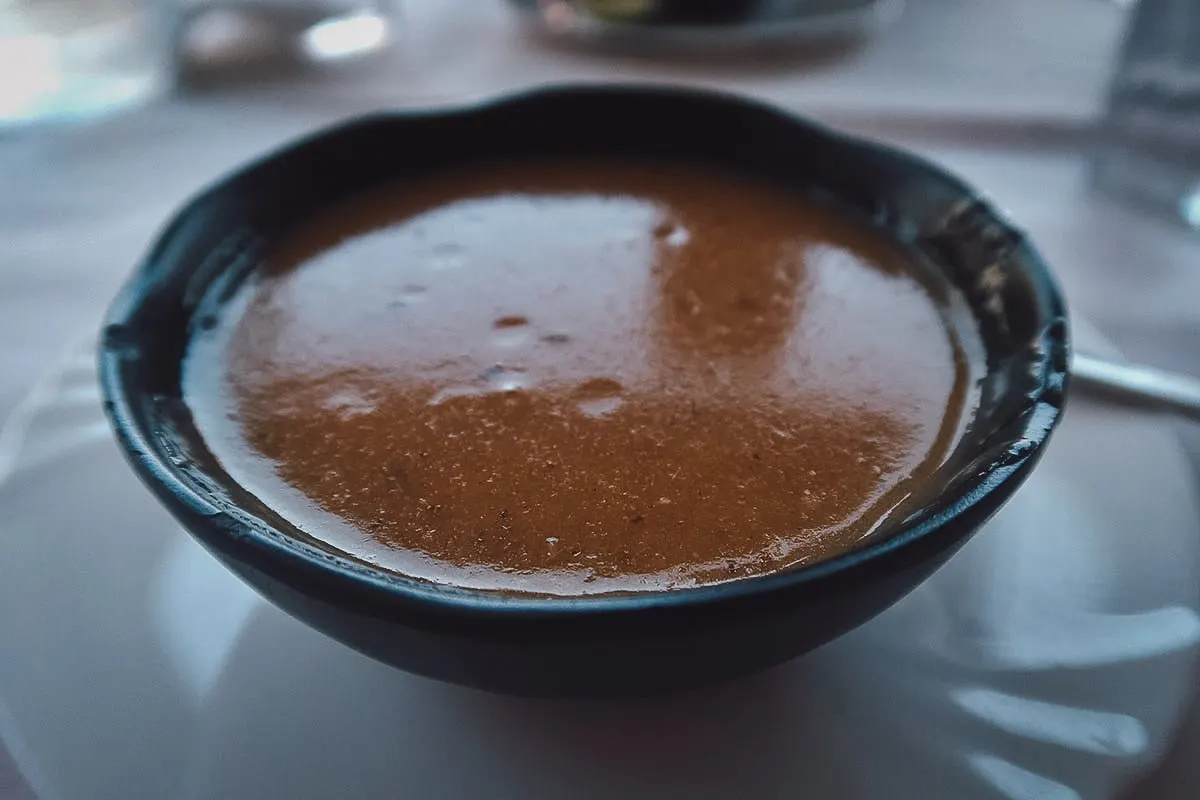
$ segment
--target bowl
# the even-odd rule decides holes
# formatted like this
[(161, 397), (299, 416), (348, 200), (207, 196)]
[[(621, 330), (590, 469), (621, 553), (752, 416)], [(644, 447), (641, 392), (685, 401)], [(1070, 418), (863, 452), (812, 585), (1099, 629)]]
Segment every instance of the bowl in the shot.
[[(676, 690), (728, 679), (794, 658), (867, 621), (902, 597), (947, 560), (1014, 492), (1033, 468), (1061, 415), (1067, 376), (1068, 330), (1063, 299), (1049, 270), (1025, 238), (964, 183), (917, 157), (837, 133), (777, 109), (736, 96), (692, 89), (596, 85), (540, 89), (454, 110), (377, 113), (333, 127), (276, 151), (218, 182), (186, 204), (165, 229), (112, 305), (103, 328), (98, 362), (106, 410), (121, 447), (137, 474), (186, 529), (210, 552), (280, 608), (355, 649), (406, 671), (490, 691), (537, 696), (603, 696)], [(868, 222), (944, 273), (970, 307), (987, 356), (979, 371), (979, 408), (939, 472), (930, 500), (851, 552), (811, 565), (712, 586), (620, 595), (557, 597), (493, 593), (425, 582), (371, 566), (295, 528), (223, 471), (194, 426), (180, 387), (181, 367), (190, 339), (254, 269), (273, 241), (327, 206), (386, 182), (399, 182), (445, 167), (532, 155), (688, 159), (773, 179)]]

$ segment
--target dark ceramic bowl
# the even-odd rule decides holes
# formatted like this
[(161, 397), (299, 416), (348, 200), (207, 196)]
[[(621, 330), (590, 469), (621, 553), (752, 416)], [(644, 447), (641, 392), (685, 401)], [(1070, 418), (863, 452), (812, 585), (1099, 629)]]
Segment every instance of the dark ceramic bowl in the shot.
[[(956, 551), (1026, 478), (1061, 416), (1069, 345), (1063, 300), (1040, 256), (966, 185), (932, 165), (901, 152), (843, 136), (776, 109), (731, 96), (671, 88), (595, 86), (541, 90), (455, 111), (382, 113), (353, 121), (293, 144), (224, 179), (187, 204), (166, 229), (110, 310), (100, 345), (100, 373), (111, 423), (134, 469), (179, 521), (213, 554), (282, 609), (357, 650), (414, 673), (494, 691), (533, 695), (595, 695), (672, 690), (730, 678), (794, 658), (870, 619), (912, 589)], [(403, 181), (442, 167), (518, 156), (575, 154), (696, 160), (770, 178), (867, 220), (945, 273), (973, 309), (986, 351), (978, 411), (938, 478), (930, 502), (856, 550), (817, 564), (716, 586), (631, 595), (561, 598), (504, 595), (431, 584), (376, 568), (296, 530), (219, 468), (194, 426), (180, 390), (181, 365), (190, 340), (278, 237), (330, 205), (383, 182)]]

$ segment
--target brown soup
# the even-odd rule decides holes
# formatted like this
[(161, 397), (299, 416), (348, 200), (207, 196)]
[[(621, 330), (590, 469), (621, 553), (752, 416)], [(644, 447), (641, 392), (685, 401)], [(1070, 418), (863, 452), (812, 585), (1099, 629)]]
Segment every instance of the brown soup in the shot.
[(349, 202), (293, 232), (227, 307), (217, 326), (194, 341), (185, 369), (185, 394), (205, 441), (233, 477), (300, 529), (349, 554), (406, 575), (465, 587), (565, 595), (656, 590), (724, 582), (824, 559), (852, 548), (916, 495), (949, 452), (974, 404), (975, 331), (956, 321), (954, 296), (923, 272), (908, 253), (857, 221), (762, 182), (693, 166), (573, 160), (523, 162), (442, 173)]

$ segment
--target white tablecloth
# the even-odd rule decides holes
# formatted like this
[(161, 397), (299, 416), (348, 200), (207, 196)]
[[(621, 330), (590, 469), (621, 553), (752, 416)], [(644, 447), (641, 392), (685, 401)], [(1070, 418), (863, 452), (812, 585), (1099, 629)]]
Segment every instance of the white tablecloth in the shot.
[[(664, 80), (714, 84), (758, 94), (842, 127), (922, 151), (983, 187), (1029, 231), (1064, 280), (1075, 313), (1086, 316), (1133, 358), (1200, 373), (1200, 237), (1136, 215), (1087, 193), (1084, 152), (1100, 104), (1123, 19), (1114, 5), (1085, 0), (913, 0), (900, 23), (862, 49), (826, 59), (777, 59), (758, 65), (653, 64), (635, 59), (609, 60), (552, 48), (520, 34), (501, 5), (483, 0), (409, 0), (397, 50), (368, 64), (253, 82), (216, 81), (140, 112), (84, 128), (19, 133), (0, 138), (0, 420), (5, 417), (30, 385), (71, 339), (95, 327), (106, 303), (172, 208), (228, 167), (316, 125), (371, 108), (451, 103), (522, 85), (577, 79)], [(1193, 798), (1178, 776), (1200, 739), (1199, 717), (1188, 726), (1186, 743), (1134, 798)], [(0, 746), (0, 798), (24, 798), (27, 791)], [(1200, 463), (1200, 437), (1193, 430), (1183, 435)]]

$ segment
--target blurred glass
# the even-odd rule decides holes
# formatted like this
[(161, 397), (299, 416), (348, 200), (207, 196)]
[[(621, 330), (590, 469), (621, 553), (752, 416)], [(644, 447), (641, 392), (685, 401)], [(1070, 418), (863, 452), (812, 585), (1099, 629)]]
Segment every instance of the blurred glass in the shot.
[(168, 83), (165, 27), (150, 0), (0, 0), (0, 126), (43, 119), (93, 116), (135, 104), (159, 93)]
[(214, 38), (218, 49), (227, 41), (243, 43), (247, 31), (260, 42), (268, 39), (301, 60), (323, 62), (342, 60), (381, 50), (390, 40), (393, 0), (0, 0), (0, 128), (37, 121), (90, 118), (141, 104), (169, 89), (194, 55), (192, 29), (203, 29), (202, 43), (211, 51)]
[(1102, 191), (1200, 230), (1200, 0), (1141, 0), (1134, 5), (1131, 20), (1119, 57), (1111, 87), (1101, 140), (1093, 166), (1093, 181)]
[(180, 25), (186, 41), (193, 29), (201, 28), (205, 35), (198, 38), (219, 38), (224, 31), (236, 40), (239, 27), (243, 33), (253, 30), (260, 40), (270, 38), (301, 59), (316, 62), (334, 61), (357, 57), (380, 50), (390, 42), (395, 3), (391, 0), (172, 0), (183, 4)]

